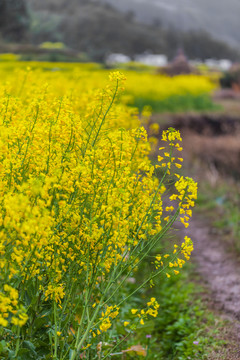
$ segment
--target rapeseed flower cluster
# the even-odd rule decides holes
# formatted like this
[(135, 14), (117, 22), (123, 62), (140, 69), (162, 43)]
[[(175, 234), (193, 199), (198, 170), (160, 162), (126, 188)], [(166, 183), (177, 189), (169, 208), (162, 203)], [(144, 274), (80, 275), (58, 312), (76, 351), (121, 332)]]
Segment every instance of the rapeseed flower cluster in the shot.
[[(127, 108), (119, 99), (123, 86), (124, 76), (118, 72), (111, 74), (108, 85), (103, 90), (95, 90), (90, 86), (81, 93), (74, 90), (76, 77), (81, 84), (77, 89), (83, 88), (82, 82), (88, 81), (84, 74), (75, 74), (72, 78), (66, 76), (65, 93), (62, 85), (63, 75), (54, 73), (49, 84), (45, 83), (46, 75), (41, 69), (27, 69), (9, 77), (5, 73), (5, 82), (0, 88), (0, 188), (1, 199), (0, 234), (0, 335), (8, 344), (8, 350), (14, 351), (16, 357), (26, 341), (33, 341), (33, 354), (43, 354), (55, 359), (67, 358), (74, 360), (84, 351), (89, 351), (99, 339), (119, 318), (121, 304), (132, 296), (122, 299), (121, 289), (127, 279), (180, 215), (186, 224), (196, 197), (196, 185), (191, 179), (179, 177), (175, 185), (177, 192), (171, 200), (178, 200), (172, 210), (174, 214), (164, 221), (162, 215), (164, 210), (162, 199), (166, 189), (163, 180), (180, 160), (173, 157), (172, 150), (180, 150), (180, 134), (173, 129), (163, 133), (163, 140), (167, 139), (170, 152), (164, 154), (158, 164), (165, 171), (161, 182), (154, 176), (155, 169), (148, 157), (151, 148), (146, 131), (140, 124), (136, 110)], [(149, 316), (157, 316), (159, 305), (153, 297), (148, 305), (148, 309), (138, 312), (140, 324)], [(186, 238), (180, 252), (187, 260), (192, 250), (191, 241)], [(178, 266), (184, 264), (178, 258)]]
[(1, 290), (0, 295), (0, 326), (7, 327), (9, 322), (14, 325), (21, 326), (23, 326), (26, 322), (28, 318), (26, 314), (24, 309), (18, 304), (18, 291), (12, 287), (4, 283), (3, 288), (3, 293)]

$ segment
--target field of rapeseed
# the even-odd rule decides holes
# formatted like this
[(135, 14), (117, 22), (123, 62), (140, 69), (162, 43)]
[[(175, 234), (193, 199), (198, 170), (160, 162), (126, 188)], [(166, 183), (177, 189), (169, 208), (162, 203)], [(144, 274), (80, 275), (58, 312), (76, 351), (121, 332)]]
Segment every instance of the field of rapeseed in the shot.
[[(153, 269), (149, 276), (143, 283), (127, 292), (127, 284), (140, 264), (161, 241), (176, 219), (187, 228), (197, 194), (197, 185), (192, 179), (181, 176), (181, 137), (179, 132), (171, 128), (162, 134), (162, 145), (159, 151), (158, 164), (153, 166), (148, 156), (151, 149), (146, 131), (139, 122), (137, 109), (125, 105), (123, 87), (132, 96), (145, 90), (133, 82), (134, 74), (127, 74), (129, 80), (125, 86), (125, 77), (119, 72), (110, 73), (108, 80), (106, 72), (95, 65), (60, 65), (54, 69), (48, 64), (33, 63), (31, 69), (24, 64), (10, 63), (1, 64), (0, 105), (0, 190), (1, 194), (0, 241), (0, 352), (1, 358), (22, 360), (27, 359), (101, 359), (111, 358), (112, 353), (121, 351), (121, 342), (138, 327), (158, 315), (159, 304), (156, 298), (151, 297), (137, 307), (131, 307), (132, 296), (137, 294), (143, 286), (152, 285), (157, 274), (168, 278), (177, 275), (194, 248), (191, 241), (186, 235), (181, 244), (173, 244), (168, 253), (159, 253), (152, 259)], [(182, 83), (179, 78), (179, 86), (186, 91), (209, 91), (210, 86), (205, 79), (196, 84), (193, 90), (185, 79)], [(167, 191), (170, 182), (174, 178), (175, 191), (169, 195)], [(162, 176), (159, 180), (155, 175), (156, 167), (161, 169)], [(166, 92), (176, 92), (175, 86), (164, 87)], [(149, 93), (150, 82), (145, 88)]]
[[(124, 86), (125, 90), (121, 97), (121, 102), (133, 107), (137, 107), (141, 110), (147, 105), (152, 107), (153, 111), (159, 112), (166, 111), (201, 110), (215, 108), (210, 99), (209, 94), (216, 86), (207, 76), (193, 75), (181, 75), (171, 78), (167, 76), (155, 73), (155, 69), (147, 68), (143, 71), (123, 70), (127, 80)], [(98, 64), (80, 64), (58, 63), (43, 63), (31, 62), (31, 68), (34, 73), (33, 79), (31, 71), (26, 72), (26, 68), (30, 65), (27, 63), (12, 61), (2, 61), (0, 67), (1, 81), (12, 81), (16, 84), (15, 91), (20, 91), (26, 81), (28, 85), (24, 90), (21, 96), (27, 96), (27, 92), (31, 90), (30, 84), (41, 87), (44, 83), (53, 84), (54, 88), (55, 94), (60, 96), (72, 94), (74, 96), (78, 93), (88, 92), (97, 88), (102, 88), (107, 85), (107, 81), (109, 70), (104, 69)]]

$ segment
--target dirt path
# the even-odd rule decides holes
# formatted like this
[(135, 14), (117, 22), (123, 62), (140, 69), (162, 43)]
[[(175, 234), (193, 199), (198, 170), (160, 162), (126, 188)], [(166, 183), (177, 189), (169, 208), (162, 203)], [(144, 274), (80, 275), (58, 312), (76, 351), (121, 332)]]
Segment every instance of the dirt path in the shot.
[(220, 337), (227, 341), (226, 348), (217, 353), (213, 352), (209, 360), (215, 359), (218, 360), (222, 359), (231, 360), (240, 360), (240, 264), (231, 253), (227, 251), (218, 234), (215, 234), (212, 227), (208, 224), (209, 220), (199, 215), (194, 217), (188, 230), (180, 230), (183, 235), (188, 234), (194, 242), (194, 251), (192, 259), (196, 264), (196, 270), (201, 279), (201, 283), (206, 289), (206, 293), (202, 295), (211, 311), (216, 311), (217, 315), (229, 322), (224, 329), (221, 329)]
[(226, 250), (220, 240), (218, 234), (213, 234), (210, 227), (206, 226), (205, 220), (194, 219), (191, 226), (192, 237), (194, 241), (194, 259), (198, 266), (198, 271), (204, 281), (211, 289), (216, 307), (221, 310), (239, 320), (240, 320), (240, 264), (234, 259), (232, 254)]

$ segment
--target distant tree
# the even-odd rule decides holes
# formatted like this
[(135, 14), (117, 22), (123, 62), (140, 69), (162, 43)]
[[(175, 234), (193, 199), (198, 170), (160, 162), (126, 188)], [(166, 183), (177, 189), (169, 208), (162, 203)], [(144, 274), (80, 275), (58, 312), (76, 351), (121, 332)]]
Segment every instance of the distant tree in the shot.
[(25, 39), (27, 35), (27, 31), (29, 26), (29, 17), (26, 5), (24, 0), (0, 0), (0, 33), (5, 40), (18, 42)]
[[(39, 44), (46, 41), (58, 41), (63, 42), (66, 46), (78, 51), (85, 53), (93, 60), (100, 61), (104, 61), (106, 54), (113, 52), (122, 53), (132, 57), (136, 54), (140, 54), (148, 50), (153, 53), (166, 54), (170, 60), (174, 58), (179, 47), (183, 48), (188, 58), (200, 58), (204, 59), (210, 57), (235, 59), (239, 58), (238, 52), (233, 50), (227, 45), (220, 41), (216, 40), (204, 32), (194, 31), (182, 32), (176, 26), (166, 27), (157, 18), (149, 25), (139, 23), (132, 12), (124, 13), (117, 10), (112, 6), (108, 4), (104, 4), (99, 0), (14, 0), (19, 3), (27, 2), (32, 21), (31, 23), (30, 34), (31, 41), (35, 44)], [(0, 0), (0, 3), (11, 3), (13, 0)]]
[(235, 61), (235, 60), (239, 59), (239, 52), (233, 49), (225, 43), (219, 40), (214, 39), (210, 34), (204, 31), (192, 31), (187, 33), (184, 33), (183, 38), (183, 46), (186, 53), (189, 57), (194, 58), (204, 59), (209, 58), (227, 58)]
[(129, 11), (126, 12), (125, 17), (126, 20), (131, 22), (134, 21), (135, 17), (135, 15), (134, 11), (129, 10)]
[(163, 27), (162, 20), (158, 17), (157, 17), (153, 19), (152, 23), (152, 27), (157, 29), (161, 29)]

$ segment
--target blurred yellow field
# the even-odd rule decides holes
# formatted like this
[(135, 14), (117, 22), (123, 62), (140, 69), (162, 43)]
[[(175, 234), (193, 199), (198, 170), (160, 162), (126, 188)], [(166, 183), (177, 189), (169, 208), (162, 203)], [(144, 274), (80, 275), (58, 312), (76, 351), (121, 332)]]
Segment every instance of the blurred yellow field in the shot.
[[(7, 84), (9, 91), (15, 95), (21, 92), (21, 96), (28, 97), (36, 87), (41, 87), (48, 84), (50, 91), (53, 89), (56, 96), (61, 96), (66, 95), (75, 98), (82, 93), (88, 93), (99, 87), (104, 87), (107, 83), (109, 70), (103, 69), (99, 64), (93, 64), (39, 63), (35, 62), (27, 63), (14, 61), (2, 62), (0, 64), (1, 88)], [(209, 94), (216, 86), (209, 77), (200, 75), (181, 75), (173, 77), (169, 77), (164, 75), (156, 74), (154, 69), (151, 69), (139, 72), (131, 70), (124, 70), (123, 73), (127, 79), (125, 87), (125, 92), (122, 96), (122, 101), (128, 104), (135, 104), (135, 99), (143, 99), (145, 104), (156, 102), (161, 102), (169, 98), (189, 96), (195, 97)]]

